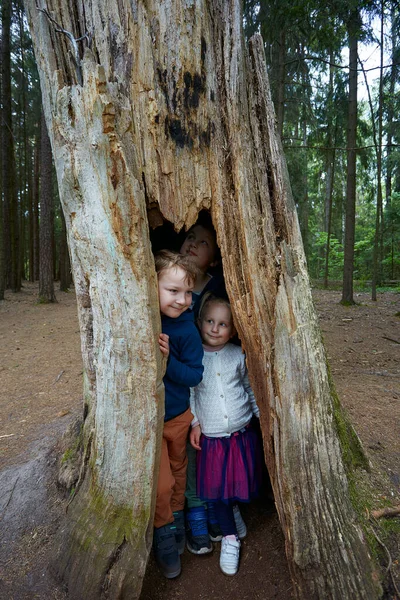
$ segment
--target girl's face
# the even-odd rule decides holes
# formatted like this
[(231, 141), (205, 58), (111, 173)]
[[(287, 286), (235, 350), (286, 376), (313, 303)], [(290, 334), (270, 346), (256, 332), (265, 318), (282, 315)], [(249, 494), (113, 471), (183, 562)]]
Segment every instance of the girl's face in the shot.
[(197, 267), (204, 273), (211, 266), (215, 266), (216, 243), (212, 233), (202, 226), (200, 225), (195, 225), (189, 232), (180, 250), (180, 254), (190, 256)]
[(217, 351), (222, 349), (228, 341), (232, 338), (235, 333), (231, 311), (229, 307), (223, 304), (211, 303), (207, 308), (207, 305), (199, 322), (200, 332), (205, 348), (213, 351)]

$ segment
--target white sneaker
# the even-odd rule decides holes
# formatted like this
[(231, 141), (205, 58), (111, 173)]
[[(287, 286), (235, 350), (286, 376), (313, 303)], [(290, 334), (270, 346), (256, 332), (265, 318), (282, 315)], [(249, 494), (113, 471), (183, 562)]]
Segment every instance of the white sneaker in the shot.
[(241, 540), (245, 538), (247, 534), (247, 528), (245, 523), (241, 515), (238, 505), (235, 504), (233, 507), (233, 513), (236, 526), (239, 539)]
[(220, 567), (222, 572), (226, 575), (232, 576), (236, 574), (238, 570), (240, 547), (241, 543), (235, 535), (223, 536), (221, 544)]

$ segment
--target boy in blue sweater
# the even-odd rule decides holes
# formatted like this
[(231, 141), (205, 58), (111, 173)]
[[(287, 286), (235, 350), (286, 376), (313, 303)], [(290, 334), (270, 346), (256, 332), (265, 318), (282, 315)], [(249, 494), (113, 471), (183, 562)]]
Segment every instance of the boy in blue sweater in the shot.
[(195, 325), (192, 311), (188, 310), (192, 301), (192, 292), (196, 278), (197, 269), (190, 258), (164, 250), (155, 255), (155, 264), (158, 277), (159, 298), (162, 321), (162, 332), (159, 339), (160, 350), (167, 359), (167, 366), (164, 378), (165, 396), (165, 417), (154, 523), (154, 546), (156, 559), (164, 575), (168, 578), (174, 578), (181, 573), (180, 555), (185, 548), (185, 535), (184, 512), (187, 460), (186, 451), (186, 442), (191, 421), (193, 417), (190, 410), (190, 388), (198, 385), (202, 381), (203, 367), (202, 363), (203, 353), (201, 338)]

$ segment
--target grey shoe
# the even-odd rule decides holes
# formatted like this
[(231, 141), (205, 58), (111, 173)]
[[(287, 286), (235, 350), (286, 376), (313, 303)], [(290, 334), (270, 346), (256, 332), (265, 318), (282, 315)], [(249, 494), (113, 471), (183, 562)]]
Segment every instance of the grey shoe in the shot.
[(172, 523), (158, 528), (154, 528), (154, 536), (153, 541), (155, 557), (158, 565), (162, 573), (166, 578), (171, 579), (177, 577), (181, 572), (181, 563), (175, 536), (176, 526)]

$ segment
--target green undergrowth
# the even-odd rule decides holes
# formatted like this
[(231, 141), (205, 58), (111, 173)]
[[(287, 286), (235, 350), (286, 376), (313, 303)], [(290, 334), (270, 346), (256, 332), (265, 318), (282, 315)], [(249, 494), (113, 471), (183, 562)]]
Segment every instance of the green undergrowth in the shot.
[[(328, 288), (325, 288), (322, 280), (312, 279), (312, 287), (316, 289), (327, 289), (327, 291), (341, 291), (343, 286), (342, 281), (337, 280), (333, 280), (328, 282)], [(366, 281), (358, 280), (353, 280), (353, 289), (355, 293), (371, 293), (372, 291), (371, 283)], [(400, 285), (383, 285), (376, 288), (377, 293), (391, 292), (400, 293)]]

